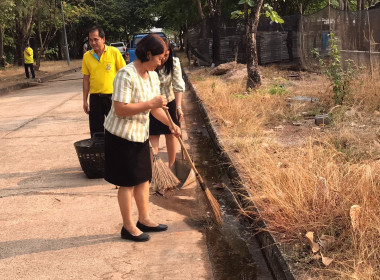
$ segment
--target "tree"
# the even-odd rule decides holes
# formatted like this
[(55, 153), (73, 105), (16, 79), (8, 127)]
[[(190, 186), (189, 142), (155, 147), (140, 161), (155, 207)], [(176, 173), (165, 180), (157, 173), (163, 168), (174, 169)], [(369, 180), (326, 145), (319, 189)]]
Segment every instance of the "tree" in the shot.
[[(193, 25), (197, 22), (201, 20), (203, 26), (204, 21), (202, 21), (204, 18), (203, 9), (200, 0), (161, 0), (156, 3), (157, 4), (150, 7), (151, 13), (157, 18), (156, 27), (161, 27), (174, 33), (174, 34), (178, 34), (181, 50), (184, 46), (183, 39), (183, 34), (186, 32), (189, 25)], [(206, 30), (205, 26), (203, 30)]]
[(12, 20), (12, 9), (14, 8), (14, 4), (13, 1), (9, 0), (3, 0), (0, 4), (0, 67), (5, 67), (5, 63), (4, 44), (4, 30)]
[(240, 0), (240, 4), (244, 3), (244, 12), (246, 23), (246, 30), (247, 44), (246, 48), (247, 66), (247, 74), (248, 76), (246, 88), (249, 89), (254, 89), (261, 85), (261, 78), (258, 69), (257, 43), (256, 39), (257, 29), (259, 22), (260, 15), (261, 9), (263, 5), (264, 0), (255, 0), (255, 2), (252, 0)]
[(21, 66), (23, 63), (23, 51), (26, 43), (29, 39), (32, 33), (33, 22), (34, 18), (35, 8), (35, 0), (15, 0), (14, 2), (15, 6), (14, 11), (14, 23), (11, 28), (14, 41), (16, 48), (14, 59), (14, 64)]
[(40, 46), (36, 54), (36, 70), (39, 70), (41, 58), (53, 39), (55, 38), (57, 32), (60, 27), (60, 11), (58, 6), (61, 3), (56, 0), (48, 0), (40, 1), (42, 0), (37, 0), (36, 5), (37, 5), (36, 12), (36, 20), (38, 39)]
[(231, 13), (232, 18), (240, 18), (243, 14), (245, 19), (246, 41), (246, 49), (247, 71), (248, 76), (247, 83), (246, 87), (248, 91), (254, 89), (255, 89), (261, 85), (261, 78), (258, 69), (258, 64), (257, 45), (256, 38), (257, 30), (262, 9), (265, 11), (265, 16), (270, 17), (271, 21), (278, 23), (284, 23), (284, 20), (279, 17), (278, 13), (272, 9), (274, 8), (268, 4), (264, 4), (264, 0), (240, 0), (239, 3), (240, 5), (244, 4), (244, 12), (240, 11), (235, 11)]
[(212, 22), (212, 36), (213, 41), (212, 46), (212, 60), (215, 66), (219, 65), (220, 63), (220, 54), (221, 50), (220, 43), (220, 29), (219, 31), (220, 26), (221, 10), (221, 6), (222, 0), (208, 0), (209, 12), (209, 16)]

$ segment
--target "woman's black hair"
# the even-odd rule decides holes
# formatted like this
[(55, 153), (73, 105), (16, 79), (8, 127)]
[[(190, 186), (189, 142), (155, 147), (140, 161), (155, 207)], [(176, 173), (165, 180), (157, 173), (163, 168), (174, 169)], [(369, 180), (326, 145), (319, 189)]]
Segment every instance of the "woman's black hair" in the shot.
[(164, 53), (165, 49), (165, 44), (163, 40), (159, 35), (155, 34), (148, 34), (139, 42), (138, 43), (136, 47), (136, 56), (141, 62), (145, 62), (149, 60), (147, 56), (149, 51), (150, 52), (152, 56), (158, 55)]
[[(163, 39), (169, 50), (169, 56), (167, 60), (164, 65), (164, 70), (166, 73), (168, 75), (173, 72), (173, 67), (174, 69), (173, 62), (173, 50), (171, 45), (169, 39), (165, 37)], [(156, 72), (158, 72), (158, 68), (156, 68)]]

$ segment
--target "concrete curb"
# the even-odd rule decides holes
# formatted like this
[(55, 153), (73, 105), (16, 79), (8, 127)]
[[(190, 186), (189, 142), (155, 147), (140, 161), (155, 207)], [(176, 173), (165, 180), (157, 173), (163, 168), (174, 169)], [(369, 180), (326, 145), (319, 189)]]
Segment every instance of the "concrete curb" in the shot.
[[(235, 166), (236, 165), (224, 147), (210, 118), (207, 110), (203, 103), (198, 96), (185, 71), (183, 71), (185, 81), (189, 87), (190, 91), (195, 97), (203, 117), (205, 125), (220, 159), (225, 163), (223, 166), (229, 177), (234, 183), (239, 191), (243, 196), (250, 196), (244, 181), (238, 170)], [(281, 249), (272, 234), (264, 230), (258, 230), (256, 235), (257, 237), (268, 264), (276, 280), (294, 280), (296, 279), (284, 257)], [(260, 217), (260, 213), (252, 203), (247, 204), (246, 200), (244, 200), (244, 204), (254, 209)], [(265, 222), (260, 219), (257, 224), (258, 228), (266, 228)]]
[(36, 86), (40, 83), (46, 82), (52, 79), (54, 79), (63, 75), (68, 74), (72, 72), (76, 72), (81, 69), (80, 67), (78, 68), (76, 68), (68, 70), (63, 72), (59, 72), (51, 75), (40, 78), (39, 77), (39, 82), (32, 82), (28, 81), (9, 86), (10, 87), (0, 88), (0, 96), (5, 94), (11, 91), (16, 90), (17, 90), (29, 87)]

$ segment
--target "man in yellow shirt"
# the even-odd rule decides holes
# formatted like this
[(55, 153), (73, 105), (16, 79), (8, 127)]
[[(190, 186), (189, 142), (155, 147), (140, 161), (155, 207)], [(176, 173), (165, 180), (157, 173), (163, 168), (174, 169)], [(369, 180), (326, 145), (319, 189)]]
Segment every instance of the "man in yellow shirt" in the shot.
[(30, 78), (28, 69), (30, 68), (30, 71), (32, 75), (32, 78), (35, 79), (35, 75), (33, 67), (34, 60), (33, 57), (33, 50), (30, 46), (27, 42), (24, 51), (24, 65), (25, 69), (26, 79), (28, 79)]
[(118, 70), (125, 66), (126, 64), (120, 52), (117, 48), (105, 45), (105, 35), (104, 31), (101, 27), (95, 26), (89, 30), (89, 43), (92, 48), (92, 50), (86, 52), (83, 57), (82, 67), (83, 81), (83, 109), (86, 114), (89, 114), (89, 121), (91, 137), (93, 137), (95, 132), (104, 132), (104, 128), (103, 124), (112, 104), (113, 81)]

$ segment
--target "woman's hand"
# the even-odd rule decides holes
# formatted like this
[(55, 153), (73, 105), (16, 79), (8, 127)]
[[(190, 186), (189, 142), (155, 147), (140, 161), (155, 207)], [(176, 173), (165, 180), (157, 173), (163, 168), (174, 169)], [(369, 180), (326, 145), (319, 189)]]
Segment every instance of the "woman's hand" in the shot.
[(183, 116), (184, 114), (181, 108), (177, 108), (176, 114), (177, 112), (177, 118), (180, 123), (183, 119)]
[(155, 97), (151, 100), (150, 101), (150, 107), (151, 109), (158, 108), (162, 108), (166, 106), (167, 104), (167, 98), (165, 96), (161, 95)]
[(171, 128), (170, 129), (173, 135), (178, 138), (179, 137), (181, 136), (181, 130), (178, 126), (174, 124), (174, 128), (175, 129)]

